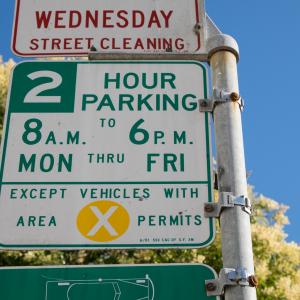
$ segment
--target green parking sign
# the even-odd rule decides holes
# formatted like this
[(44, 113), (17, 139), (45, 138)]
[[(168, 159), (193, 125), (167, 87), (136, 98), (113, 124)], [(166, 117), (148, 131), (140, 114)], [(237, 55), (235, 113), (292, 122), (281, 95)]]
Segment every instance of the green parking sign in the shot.
[(12, 249), (63, 248), (126, 248), (205, 247), (214, 240), (214, 221), (204, 217), (204, 203), (212, 200), (210, 134), (209, 114), (199, 112), (199, 99), (207, 98), (207, 87), (206, 70), (202, 64), (193, 61), (105, 62), (43, 62), (24, 62), (16, 66), (13, 72), (3, 138), (0, 176), (1, 182), (0, 213), (0, 247)]
[(49, 300), (79, 300), (83, 299), (96, 300), (100, 299), (111, 300), (180, 300), (184, 299), (193, 300), (205, 299), (216, 300), (218, 297), (207, 297), (205, 287), (205, 280), (215, 278), (216, 274), (211, 268), (205, 265), (196, 264), (186, 265), (139, 265), (131, 266), (127, 265), (93, 266), (84, 267), (76, 266), (46, 267), (0, 268), (0, 279), (1, 297), (6, 300), (18, 300), (23, 299), (38, 300), (42, 299)]

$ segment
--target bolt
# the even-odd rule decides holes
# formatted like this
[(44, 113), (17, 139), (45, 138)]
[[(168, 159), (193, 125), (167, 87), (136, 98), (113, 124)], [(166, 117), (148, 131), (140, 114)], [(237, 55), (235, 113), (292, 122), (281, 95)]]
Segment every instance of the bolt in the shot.
[(217, 287), (214, 283), (210, 282), (211, 283), (207, 283), (206, 286), (206, 290), (210, 292), (212, 292), (216, 290), (217, 288)]
[(248, 277), (248, 281), (250, 286), (253, 287), (257, 287), (259, 283), (258, 280), (258, 278), (254, 275), (252, 275)]
[(230, 94), (230, 98), (233, 102), (237, 102), (240, 98), (239, 94), (235, 92), (234, 92)]
[(218, 177), (221, 178), (221, 176), (225, 173), (225, 169), (224, 168), (220, 166), (218, 169)]
[(201, 29), (201, 24), (197, 23), (198, 24), (195, 24), (194, 28), (195, 32), (199, 32)]
[(212, 204), (208, 203), (204, 205), (206, 206), (204, 208), (205, 212), (209, 213), (213, 212), (215, 208), (214, 207)]
[(208, 104), (206, 100), (202, 100), (200, 103), (200, 106), (203, 107), (207, 107), (208, 105)]

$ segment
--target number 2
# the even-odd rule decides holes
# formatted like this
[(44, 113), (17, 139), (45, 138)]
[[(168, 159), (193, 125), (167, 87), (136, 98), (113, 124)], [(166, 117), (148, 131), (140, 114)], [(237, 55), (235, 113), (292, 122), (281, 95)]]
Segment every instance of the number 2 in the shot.
[(39, 94), (42, 92), (54, 89), (60, 86), (62, 82), (62, 78), (61, 75), (55, 72), (47, 70), (48, 71), (37, 71), (29, 74), (26, 76), (32, 80), (34, 80), (46, 77), (51, 79), (51, 82), (41, 84), (37, 86), (32, 89), (26, 94), (24, 99), (24, 103), (60, 103), (61, 101), (61, 96), (40, 96)]

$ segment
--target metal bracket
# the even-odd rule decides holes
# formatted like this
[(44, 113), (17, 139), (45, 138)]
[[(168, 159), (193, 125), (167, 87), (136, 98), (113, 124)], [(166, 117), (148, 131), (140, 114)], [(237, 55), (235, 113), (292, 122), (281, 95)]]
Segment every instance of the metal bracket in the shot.
[(205, 283), (207, 294), (207, 296), (219, 296), (223, 294), (224, 292), (224, 287), (227, 286), (232, 286), (236, 285), (245, 286), (255, 287), (258, 285), (258, 281), (255, 275), (250, 275), (247, 270), (246, 268), (239, 268), (235, 269), (229, 268), (225, 268), (220, 271), (218, 279), (206, 280), (205, 279)]
[(205, 29), (206, 31), (206, 40), (207, 40), (212, 37), (216, 35), (218, 35), (222, 34), (221, 30), (218, 27), (209, 16), (210, 15), (206, 14), (206, 19), (205, 17), (206, 23)]
[(242, 112), (244, 108), (244, 101), (238, 93), (234, 92), (228, 92), (223, 90), (213, 89), (213, 95), (211, 98), (207, 99), (200, 99), (199, 102), (200, 112), (213, 112), (216, 105), (221, 103), (232, 102), (238, 103), (241, 111)]
[(230, 193), (226, 192), (222, 192), (221, 194), (220, 192), (220, 199), (218, 203), (216, 203), (208, 202), (204, 204), (204, 214), (206, 218), (212, 217), (215, 218), (219, 218), (223, 209), (226, 208), (232, 208), (235, 206), (241, 206), (244, 211), (250, 215), (251, 215), (251, 204), (250, 200), (246, 197), (242, 195), (243, 196), (235, 196)]

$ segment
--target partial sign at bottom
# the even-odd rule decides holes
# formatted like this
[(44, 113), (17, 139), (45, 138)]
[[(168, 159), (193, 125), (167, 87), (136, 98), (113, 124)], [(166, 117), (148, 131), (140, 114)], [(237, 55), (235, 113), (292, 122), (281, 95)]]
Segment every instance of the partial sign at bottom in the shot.
[(180, 300), (184, 299), (195, 300), (203, 300), (207, 299), (216, 300), (216, 297), (207, 297), (205, 289), (205, 280), (212, 279), (216, 277), (214, 270), (207, 266), (198, 264), (181, 265), (141, 265), (127, 266), (121, 265), (80, 267), (76, 266), (48, 267), (30, 267), (0, 268), (0, 280), (1, 298), (8, 300), (18, 300), (22, 299), (39, 300), (43, 299), (48, 300), (80, 300), (84, 299), (95, 300), (101, 299), (110, 300)]

